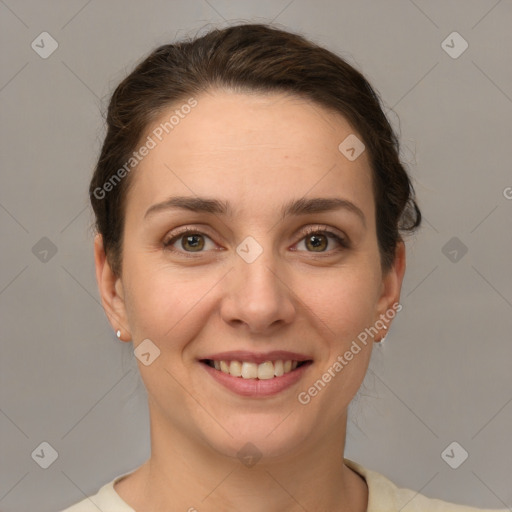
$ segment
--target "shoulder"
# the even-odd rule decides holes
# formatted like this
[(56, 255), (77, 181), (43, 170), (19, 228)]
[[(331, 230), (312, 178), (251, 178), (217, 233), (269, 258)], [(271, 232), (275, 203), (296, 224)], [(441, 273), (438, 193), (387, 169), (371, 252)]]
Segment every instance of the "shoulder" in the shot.
[(101, 487), (96, 494), (89, 496), (77, 503), (59, 512), (98, 512), (99, 509), (103, 512), (135, 512), (128, 504), (124, 502), (114, 489), (114, 484), (129, 473), (123, 473), (125, 474), (119, 475), (112, 480)]
[[(497, 509), (481, 509), (463, 505), (459, 505), (437, 499), (429, 498), (410, 489), (400, 488), (381, 474), (363, 467), (363, 466), (348, 459), (345, 459), (345, 464), (350, 468), (363, 477), (366, 481), (369, 491), (367, 512), (395, 512), (399, 510), (402, 512), (498, 512)], [(508, 509), (500, 509), (504, 512)]]

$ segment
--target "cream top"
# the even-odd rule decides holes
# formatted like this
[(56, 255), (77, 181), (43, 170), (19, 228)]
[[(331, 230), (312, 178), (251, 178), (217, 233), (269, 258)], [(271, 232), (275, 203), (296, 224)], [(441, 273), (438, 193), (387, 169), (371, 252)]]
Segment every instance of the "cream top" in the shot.
[[(348, 459), (344, 459), (345, 464), (365, 479), (369, 491), (367, 512), (490, 512), (491, 509), (482, 509), (450, 503), (436, 499), (428, 498), (412, 490), (398, 487), (380, 473), (368, 469)], [(101, 487), (97, 493), (60, 512), (101, 512), (137, 512), (123, 501), (114, 489), (114, 484), (130, 473), (128, 472), (116, 477), (111, 481)], [(502, 512), (506, 512), (509, 509), (498, 509)]]

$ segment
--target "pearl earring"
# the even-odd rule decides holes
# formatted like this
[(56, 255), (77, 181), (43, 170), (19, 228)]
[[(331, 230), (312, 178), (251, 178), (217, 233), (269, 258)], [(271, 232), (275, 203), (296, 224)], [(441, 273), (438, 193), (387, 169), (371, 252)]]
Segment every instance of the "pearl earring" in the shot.
[[(384, 335), (379, 341), (378, 339), (378, 343), (383, 343), (386, 339), (386, 335), (388, 334)], [(388, 327), (384, 325), (383, 327), (386, 331), (387, 328)]]
[(118, 329), (116, 333), (117, 338), (119, 338), (120, 340), (121, 336), (121, 331)]

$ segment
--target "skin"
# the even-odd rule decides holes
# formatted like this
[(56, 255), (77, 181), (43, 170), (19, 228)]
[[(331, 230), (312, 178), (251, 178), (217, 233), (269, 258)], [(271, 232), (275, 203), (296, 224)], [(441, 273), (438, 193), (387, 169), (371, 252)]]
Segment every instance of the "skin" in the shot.
[[(398, 243), (394, 267), (384, 276), (380, 266), (370, 165), (366, 152), (351, 162), (337, 149), (341, 141), (355, 132), (344, 118), (304, 99), (285, 94), (243, 94), (217, 89), (196, 97), (198, 104), (138, 165), (127, 197), (121, 277), (112, 273), (98, 234), (95, 241), (96, 274), (103, 305), (114, 330), (121, 329), (121, 338), (136, 347), (148, 338), (160, 349), (160, 355), (148, 367), (137, 361), (148, 394), (152, 449), (147, 462), (115, 485), (115, 490), (136, 512), (168, 510), (285, 511), (322, 510), (362, 512), (367, 508), (368, 490), (364, 479), (343, 464), (348, 406), (364, 379), (373, 346), (372, 340), (306, 405), (299, 404), (297, 394), (308, 389), (350, 346), (353, 340), (399, 301), (405, 266), (405, 246)], [(220, 386), (205, 370), (197, 358), (228, 350), (270, 351), (287, 350), (306, 354), (314, 361), (298, 383), (272, 398), (241, 397)], [(362, 210), (366, 225), (353, 213), (343, 209), (280, 219), (280, 208), (288, 201), (301, 198), (336, 197), (350, 200)], [(147, 209), (175, 195), (208, 197), (230, 202), (234, 216), (166, 209), (144, 219)], [(180, 239), (174, 243), (175, 253), (162, 247), (179, 226), (189, 226), (205, 235), (203, 252), (195, 252)], [(308, 226), (331, 229), (350, 240), (349, 249), (320, 233), (322, 252), (315, 252), (303, 230)], [(235, 250), (248, 235), (256, 239), (264, 251), (253, 263), (246, 263)], [(263, 456), (254, 467), (245, 467), (236, 456), (245, 443), (252, 442)], [(145, 137), (176, 108), (175, 104), (146, 132)], [(380, 328), (376, 342), (387, 333)]]

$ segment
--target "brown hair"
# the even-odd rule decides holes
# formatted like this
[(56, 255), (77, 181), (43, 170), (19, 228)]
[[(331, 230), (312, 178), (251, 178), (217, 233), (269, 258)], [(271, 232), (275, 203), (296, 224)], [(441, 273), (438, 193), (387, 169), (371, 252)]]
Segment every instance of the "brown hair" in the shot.
[(102, 235), (104, 248), (113, 271), (120, 276), (121, 270), (125, 202), (131, 176), (121, 179), (119, 171), (129, 161), (148, 127), (171, 105), (214, 88), (227, 88), (242, 92), (284, 92), (298, 95), (344, 116), (362, 138), (370, 157), (376, 212), (376, 226), (382, 271), (387, 272), (394, 262), (396, 245), (402, 240), (401, 231), (413, 231), (421, 224), (421, 213), (415, 200), (414, 189), (407, 173), (399, 158), (399, 142), (383, 111), (377, 94), (362, 74), (338, 56), (298, 35), (262, 24), (244, 24), (221, 29), (215, 29), (203, 36), (158, 47), (125, 78), (114, 91), (107, 112), (107, 132), (89, 189), (90, 200), (96, 216), (96, 230)]

